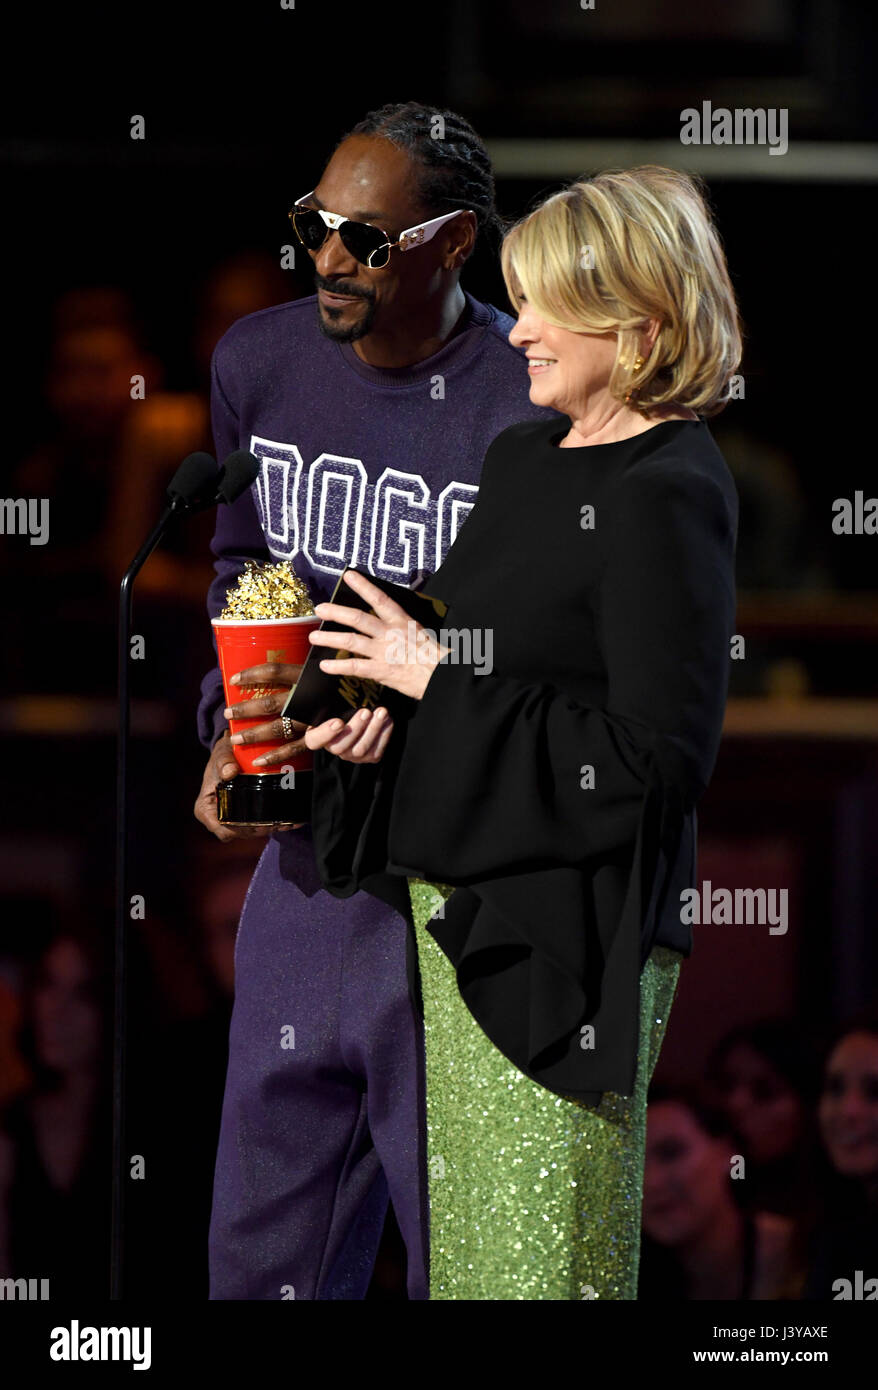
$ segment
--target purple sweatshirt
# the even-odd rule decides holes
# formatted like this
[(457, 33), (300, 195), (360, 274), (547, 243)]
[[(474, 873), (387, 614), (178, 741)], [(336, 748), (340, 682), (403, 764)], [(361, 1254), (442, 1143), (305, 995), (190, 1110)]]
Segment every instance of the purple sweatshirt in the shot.
[[(217, 617), (246, 560), (290, 560), (316, 602), (329, 599), (338, 576), (349, 563), (397, 583), (410, 584), (439, 567), (473, 505), (488, 444), (509, 425), (531, 419), (567, 419), (553, 410), (531, 405), (525, 354), (507, 341), (515, 320), (465, 293), (465, 326), (434, 355), (412, 366), (376, 369), (363, 362), (350, 344), (331, 341), (320, 331), (315, 295), (253, 313), (236, 322), (217, 344), (212, 361), (211, 411), (215, 449), (221, 463), (235, 448), (249, 449), (263, 464), (256, 482), (232, 506), (219, 506), (212, 545), (216, 574), (206, 598), (209, 617)], [(221, 675), (217, 665), (203, 678), (197, 720), (199, 740), (210, 749), (226, 726)], [(311, 860), (310, 831), (278, 832), (301, 844)]]

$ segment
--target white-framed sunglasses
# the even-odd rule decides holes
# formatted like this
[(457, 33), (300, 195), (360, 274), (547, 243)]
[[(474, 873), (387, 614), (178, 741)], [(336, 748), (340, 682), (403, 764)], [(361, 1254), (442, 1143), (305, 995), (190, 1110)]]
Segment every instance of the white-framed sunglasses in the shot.
[(368, 223), (349, 220), (339, 214), (303, 206), (313, 195), (314, 189), (294, 203), (288, 214), (298, 239), (308, 251), (318, 251), (331, 231), (337, 230), (344, 246), (361, 263), (370, 268), (382, 268), (388, 264), (390, 250), (394, 247), (407, 251), (430, 240), (441, 225), (465, 210), (460, 209), (414, 226), (402, 232), (398, 240), (393, 243), (382, 229)]

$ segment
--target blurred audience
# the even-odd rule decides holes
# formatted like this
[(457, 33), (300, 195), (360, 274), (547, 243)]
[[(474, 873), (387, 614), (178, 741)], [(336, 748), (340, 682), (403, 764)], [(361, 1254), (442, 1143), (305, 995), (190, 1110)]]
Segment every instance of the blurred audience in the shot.
[(209, 396), (211, 355), (216, 344), (230, 326), (240, 318), (262, 309), (296, 299), (313, 292), (302, 276), (282, 269), (277, 260), (263, 251), (251, 250), (230, 257), (211, 270), (199, 291), (192, 342), (192, 359), (197, 387), (205, 396)]
[[(163, 367), (156, 355), (148, 350), (130, 298), (121, 289), (87, 287), (65, 293), (54, 308), (44, 387), (46, 422), (44, 436), (13, 470), (8, 488), (11, 496), (48, 500), (48, 542), (33, 547), (25, 536), (14, 537), (3, 549), (3, 570), (28, 594), (29, 604), (13, 611), (10, 650), (13, 685), (17, 691), (45, 690), (110, 694), (115, 690), (117, 601), (121, 576), (165, 503), (164, 490), (182, 457), (209, 442), (206, 404), (196, 396), (176, 397), (162, 390)], [(197, 518), (192, 524), (203, 531), (189, 559), (185, 553), (196, 537), (174, 533), (148, 563), (138, 584), (138, 597), (159, 591), (201, 603), (212, 573), (208, 557), (209, 523)]]
[(69, 291), (56, 302), (51, 325), (44, 383), (45, 422), (43, 437), (12, 471), (10, 495), (49, 499), (49, 542), (34, 548), (20, 543), (12, 552), (19, 564), (26, 558), (36, 562), (31, 567), (45, 584), (55, 581), (60, 599), (72, 588), (86, 598), (102, 590), (115, 575), (109, 568), (114, 487), (141, 402), (132, 397), (132, 381), (141, 377), (147, 400), (159, 386), (162, 372), (158, 359), (146, 350), (131, 300), (122, 289), (93, 287)]
[[(812, 1231), (808, 1276), (803, 1295), (806, 1299), (878, 1298), (878, 1009), (871, 1008), (839, 1028), (826, 1051), (818, 1110), (819, 1128), (828, 1168), (822, 1196), (820, 1217)], [(863, 1285), (873, 1280), (871, 1291)], [(847, 1281), (850, 1292), (838, 1281)]]
[(109, 1241), (109, 1075), (103, 1067), (109, 1020), (108, 981), (97, 954), (73, 936), (57, 936), (26, 971), (21, 1007), (20, 1052), (32, 1075), (32, 1084), (8, 1103), (2, 1114), (0, 1154), (0, 1265), (6, 1277), (49, 1278), (52, 1298), (106, 1294)]
[(815, 1110), (819, 1086), (819, 1060), (803, 1032), (791, 1021), (767, 1019), (735, 1029), (720, 1040), (707, 1062), (708, 1085), (740, 1138), (746, 1163), (746, 1180), (739, 1191), (744, 1203), (752, 1208), (800, 1218), (813, 1209), (816, 1199), (816, 1166), (819, 1147)]
[[(235, 932), (258, 849), (243, 841), (218, 873), (214, 862), (209, 883), (207, 859), (194, 860), (192, 876), (180, 899), (190, 912), (191, 930), (177, 931), (153, 908), (129, 940), (126, 1151), (142, 1157), (141, 1178), (126, 1184), (125, 1241), (125, 1288), (128, 1296), (151, 1297), (159, 1270), (164, 1294), (205, 1298), (207, 1233), (233, 985)], [(5, 972), (19, 983), (17, 988), (0, 975), (0, 1277), (49, 1278), (52, 1298), (82, 1294), (105, 1298), (108, 1286), (111, 1155), (111, 942), (93, 943), (60, 930), (28, 961), (4, 957)], [(164, 1268), (169, 1240), (174, 1240), (173, 1268)]]
[(827, 567), (815, 558), (807, 528), (807, 507), (794, 459), (789, 453), (773, 447), (737, 423), (734, 414), (718, 419), (714, 431), (734, 479), (739, 498), (739, 523), (736, 553), (736, 581), (739, 590), (795, 590), (832, 587), (832, 577)]
[[(181, 374), (196, 384), (191, 391), (169, 391), (163, 357), (150, 348), (131, 295), (119, 286), (85, 286), (65, 292), (55, 304), (49, 329), (43, 391), (45, 418), (42, 438), (10, 469), (8, 496), (48, 500), (48, 543), (30, 546), (28, 536), (10, 536), (0, 552), (0, 569), (28, 594), (29, 604), (12, 614), (11, 679), (15, 690), (57, 690), (111, 694), (115, 688), (115, 632), (119, 585), (124, 572), (167, 503), (166, 488), (183, 457), (196, 450), (213, 451), (209, 409), (209, 362), (215, 342), (236, 318), (302, 294), (303, 286), (266, 254), (255, 252), (233, 257), (212, 269), (200, 292), (196, 321), (189, 332), (190, 361)], [(137, 579), (135, 603), (159, 645), (169, 606), (195, 630), (206, 626), (206, 594), (213, 575), (210, 547), (215, 518), (210, 509), (171, 527)], [(51, 614), (53, 662), (46, 664), (46, 628), (33, 620), (36, 613)], [(172, 641), (175, 653), (188, 649), (175, 630)], [(171, 660), (156, 663), (165, 672)]]
[(768, 1300), (795, 1297), (802, 1275), (796, 1267), (794, 1222), (775, 1213), (749, 1209), (740, 1202), (738, 1192), (747, 1182), (733, 1178), (743, 1147), (725, 1111), (709, 1102), (693, 1089), (653, 1086), (649, 1096), (643, 1207), (643, 1238), (638, 1298), (644, 1300)]

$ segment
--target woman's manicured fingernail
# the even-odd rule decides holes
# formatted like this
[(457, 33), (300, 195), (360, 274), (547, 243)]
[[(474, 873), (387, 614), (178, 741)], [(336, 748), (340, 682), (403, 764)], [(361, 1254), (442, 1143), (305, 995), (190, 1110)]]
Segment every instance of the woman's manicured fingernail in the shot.
[(340, 719), (336, 719), (329, 722), (329, 728), (334, 731), (343, 728), (343, 723)]
[(267, 754), (253, 759), (253, 766), (265, 764), (268, 760)]
[(243, 742), (243, 735), (240, 733), (235, 733), (230, 736), (230, 743), (234, 745), (239, 744)]
[(241, 674), (242, 673), (238, 672), (228, 678), (230, 684), (234, 684), (238, 683)]
[(229, 719), (233, 717), (233, 711), (231, 707), (228, 707), (223, 710), (223, 718)]
[(384, 718), (387, 714), (387, 710), (383, 707), (378, 707), (375, 711), (375, 715), (380, 718)]

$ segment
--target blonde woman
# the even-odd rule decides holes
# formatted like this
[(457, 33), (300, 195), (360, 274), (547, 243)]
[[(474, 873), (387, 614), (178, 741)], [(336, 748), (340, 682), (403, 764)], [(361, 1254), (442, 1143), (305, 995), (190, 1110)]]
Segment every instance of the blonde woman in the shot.
[(561, 419), (510, 426), (487, 449), (477, 502), (427, 589), (449, 605), (442, 632), (423, 631), (362, 574), (349, 577), (373, 611), (323, 604), (316, 611), (347, 631), (311, 633), (313, 643), (354, 654), (320, 661), (327, 672), (372, 677), (394, 692), (394, 710), (365, 711), (309, 729), (305, 741), (319, 751), (312, 828), (323, 881), (341, 897), (363, 887), (408, 911), (425, 1027), (431, 1299), (634, 1299), (638, 1276), (647, 1087), (659, 1052), (683, 957), (691, 951), (690, 928), (681, 921), (681, 892), (695, 883), (696, 802), (709, 783), (720, 741), (735, 611), (734, 570), (737, 500), (731, 476), (704, 420), (725, 406), (741, 352), (738, 314), (721, 244), (698, 184), (669, 168), (645, 167), (574, 181), (512, 227), (502, 248), (502, 271), (518, 318), (509, 341), (526, 352), (532, 402), (561, 411)]

